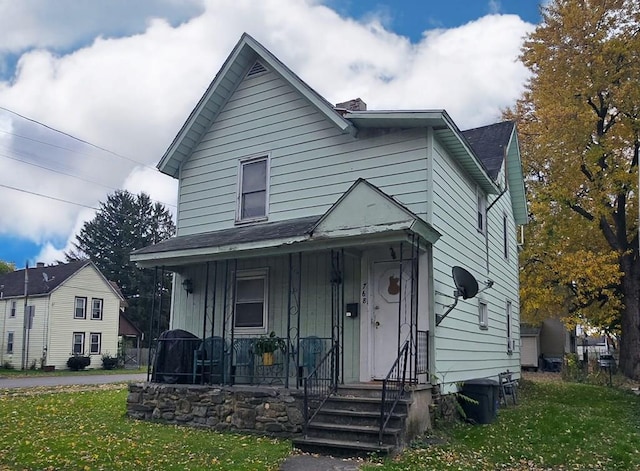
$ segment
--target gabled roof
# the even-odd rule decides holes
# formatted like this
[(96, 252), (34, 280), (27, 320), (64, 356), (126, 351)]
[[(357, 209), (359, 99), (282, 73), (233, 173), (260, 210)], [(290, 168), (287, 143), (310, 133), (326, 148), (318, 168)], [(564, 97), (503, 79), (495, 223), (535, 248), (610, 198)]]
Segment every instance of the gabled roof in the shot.
[[(103, 279), (104, 277), (91, 261), (84, 260), (48, 266), (37, 266), (33, 268), (28, 268), (27, 273), (28, 281), (27, 285), (28, 289), (28, 296), (36, 296), (49, 294), (82, 269), (88, 266), (92, 266)], [(0, 276), (0, 289), (1, 297), (5, 298), (14, 297), (20, 297), (24, 296), (25, 288), (25, 269), (21, 269)], [(105, 278), (105, 281), (117, 296), (122, 299), (122, 295)]]
[(515, 123), (511, 121), (507, 121), (464, 131), (462, 134), (485, 165), (492, 179), (496, 179), (504, 164), (506, 164), (506, 177), (511, 196), (512, 208), (515, 222), (522, 225), (528, 223), (528, 214), (522, 166)]
[[(46, 294), (54, 290), (82, 268), (91, 263), (88, 261), (78, 261), (74, 262), (61, 264), (50, 266), (40, 266), (27, 269), (28, 281), (28, 295), (30, 296)], [(11, 272), (0, 276), (0, 291), (3, 297), (15, 297), (24, 295), (25, 287), (25, 269)]]
[(409, 232), (416, 234), (428, 242), (434, 243), (440, 236), (439, 232), (400, 203), (364, 179), (358, 179), (324, 214), (296, 219), (243, 226), (205, 233), (180, 236), (137, 250), (131, 254), (131, 260), (144, 267), (160, 266), (175, 267), (210, 260), (221, 260), (255, 255), (259, 251), (260, 255), (307, 250), (316, 250), (336, 244), (340, 246), (366, 244), (381, 240), (406, 240)]
[(515, 123), (510, 121), (503, 122), (463, 131), (462, 134), (467, 140), (476, 154), (482, 161), (490, 176), (495, 180), (499, 173), (501, 168), (515, 128)]
[(445, 110), (371, 110), (369, 111), (351, 111), (345, 113), (345, 117), (359, 128), (423, 128), (432, 127), (435, 135), (442, 143), (466, 172), (470, 175), (487, 194), (499, 194), (499, 189), (494, 180), (490, 175), (482, 160), (467, 141)]
[(431, 243), (435, 243), (441, 234), (399, 202), (363, 178), (359, 178), (317, 222), (311, 232), (315, 238), (348, 236), (396, 231), (412, 231), (418, 234)]
[(278, 74), (289, 83), (343, 132), (354, 133), (353, 125), (334, 110), (333, 106), (317, 93), (252, 37), (244, 33), (235, 47), (174, 139), (157, 166), (160, 171), (175, 178), (179, 175), (180, 165), (191, 153), (210, 127), (224, 106), (253, 65), (258, 61), (264, 66)]

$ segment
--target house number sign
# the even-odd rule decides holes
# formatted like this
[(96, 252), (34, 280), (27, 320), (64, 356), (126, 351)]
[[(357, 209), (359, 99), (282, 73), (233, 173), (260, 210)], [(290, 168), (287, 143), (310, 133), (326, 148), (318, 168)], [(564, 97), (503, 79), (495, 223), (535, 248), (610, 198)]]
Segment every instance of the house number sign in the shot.
[(361, 300), (362, 304), (367, 304), (368, 300), (367, 299), (367, 283), (363, 283), (362, 286), (361, 296)]

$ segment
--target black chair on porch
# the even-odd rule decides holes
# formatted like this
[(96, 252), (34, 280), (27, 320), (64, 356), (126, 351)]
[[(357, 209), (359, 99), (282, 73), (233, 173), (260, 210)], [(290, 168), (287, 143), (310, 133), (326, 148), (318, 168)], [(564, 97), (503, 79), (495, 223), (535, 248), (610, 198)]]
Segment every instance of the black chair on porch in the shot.
[(192, 382), (196, 384), (196, 379), (199, 375), (202, 383), (222, 384), (224, 380), (224, 372), (225, 342), (222, 337), (214, 336), (204, 339), (199, 348), (194, 351)]

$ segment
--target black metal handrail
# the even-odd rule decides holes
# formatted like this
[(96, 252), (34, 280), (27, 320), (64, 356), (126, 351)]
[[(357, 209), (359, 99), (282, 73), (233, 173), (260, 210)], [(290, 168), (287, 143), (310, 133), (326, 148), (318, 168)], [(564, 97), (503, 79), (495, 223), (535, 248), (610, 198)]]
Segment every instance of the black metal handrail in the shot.
[(380, 418), (379, 439), (379, 443), (382, 444), (384, 431), (399, 401), (404, 395), (408, 362), (407, 359), (411, 341), (407, 340), (401, 349), (394, 363), (389, 372), (383, 381)]
[[(327, 351), (318, 364), (303, 380), (304, 389), (303, 410), (304, 417), (303, 432), (304, 436), (307, 437), (307, 427), (330, 396), (337, 391), (337, 375), (336, 360), (337, 344), (334, 344), (331, 349)], [(311, 407), (312, 397), (315, 406), (312, 414)]]

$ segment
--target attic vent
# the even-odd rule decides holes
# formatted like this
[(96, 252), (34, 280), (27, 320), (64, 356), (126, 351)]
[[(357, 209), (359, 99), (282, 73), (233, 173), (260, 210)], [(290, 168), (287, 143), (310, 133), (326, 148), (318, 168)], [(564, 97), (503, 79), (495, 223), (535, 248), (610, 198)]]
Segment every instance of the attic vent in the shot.
[(262, 73), (267, 71), (267, 70), (260, 62), (256, 61), (247, 74), (247, 77), (251, 77)]

